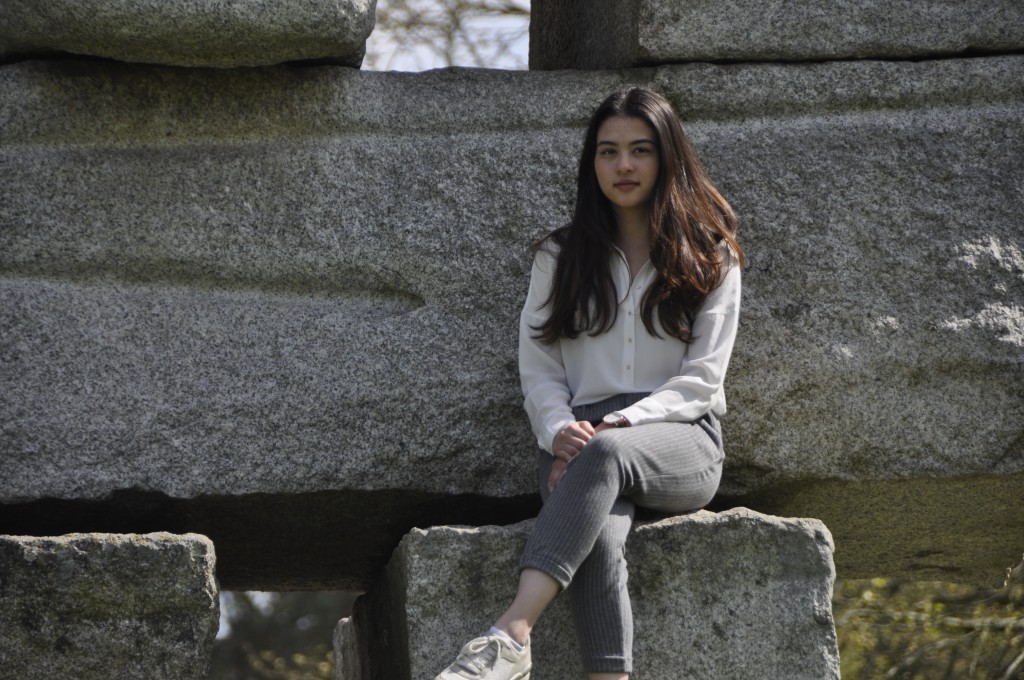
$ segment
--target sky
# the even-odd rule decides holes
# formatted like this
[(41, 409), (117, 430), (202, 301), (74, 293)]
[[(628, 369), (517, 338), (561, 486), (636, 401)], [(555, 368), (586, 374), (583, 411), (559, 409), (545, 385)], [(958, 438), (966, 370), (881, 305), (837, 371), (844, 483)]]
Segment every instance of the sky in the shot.
[[(528, 61), (528, 17), (482, 17), (469, 21), (467, 26), (478, 50), (485, 56), (484, 64), (476, 63), (466, 48), (456, 50), (454, 66), (482, 66), (501, 69), (526, 69)], [(448, 66), (439, 53), (430, 48), (429, 43), (422, 42), (400, 45), (388, 27), (379, 22), (367, 41), (367, 54), (362, 67), (367, 70), (421, 71)], [(406, 0), (417, 10), (436, 13), (440, 11), (444, 0)], [(497, 36), (506, 36), (511, 49), (505, 55), (488, 47), (488, 41)], [(529, 0), (517, 0), (516, 4), (529, 10)], [(378, 12), (388, 4), (389, 0), (378, 0)]]

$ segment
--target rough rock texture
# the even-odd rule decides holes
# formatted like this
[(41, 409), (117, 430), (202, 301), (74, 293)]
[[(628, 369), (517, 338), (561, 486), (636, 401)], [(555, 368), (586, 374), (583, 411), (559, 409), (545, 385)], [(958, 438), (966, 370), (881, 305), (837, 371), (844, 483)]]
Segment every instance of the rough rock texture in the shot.
[[(830, 600), (834, 576), (831, 534), (818, 520), (775, 518), (740, 508), (717, 514), (704, 511), (638, 526), (626, 544), (630, 570), (629, 584), (635, 619), (634, 653), (637, 677), (703, 679), (752, 677), (818, 680), (839, 677), (837, 647)], [(532, 521), (505, 527), (460, 528), (446, 527), (414, 531), (404, 538), (388, 565), (386, 578), (358, 602), (353, 617), (339, 629), (335, 649), (344, 680), (429, 678), (451, 662), (461, 645), (487, 628), (509, 603), (516, 581), (517, 563)], [(582, 677), (567, 600), (559, 597), (535, 629), (532, 642), (535, 680)], [(354, 648), (359, 649), (362, 676), (346, 674)]]
[[(231, 587), (268, 587), (297, 567), (296, 552), (333, 544), (339, 559), (304, 585), (359, 588), (414, 522), (458, 522), (457, 504), (533, 498), (533, 457), (515, 371), (515, 326), (526, 285), (527, 244), (569, 214), (582, 124), (605, 93), (626, 82), (650, 84), (676, 102), (711, 172), (740, 215), (748, 261), (742, 327), (730, 371), (725, 492), (733, 501), (774, 510), (796, 483), (809, 499), (800, 512), (827, 520), (838, 538), (869, 535), (896, 515), (928, 527), (895, 546), (838, 555), (842, 574), (993, 580), (1014, 560), (1023, 536), (1010, 502), (1024, 487), (1024, 184), (1024, 56), (923, 62), (853, 62), (799, 65), (698, 65), (593, 73), (521, 73), (449, 70), (416, 75), (362, 73), (334, 67), (213, 71), (87, 63), (23, 63), (0, 68), (0, 358), (0, 443), (6, 472), (0, 480), (0, 530), (36, 533), (58, 502), (116, 507), (117, 493), (141, 495), (135, 517), (176, 518), (175, 530), (202, 530), (222, 545), (250, 546), (265, 556)], [(874, 497), (871, 480), (935, 480), (885, 506), (887, 513), (828, 515), (837, 504), (810, 492), (825, 480), (853, 507)], [(985, 532), (969, 551), (927, 508), (956, 508)], [(329, 541), (293, 541), (313, 509), (334, 528)], [(247, 517), (282, 507), (260, 547), (246, 534)], [(237, 554), (224, 548), (225, 580)]]
[(362, 665), (358, 646), (358, 642), (352, 618), (348, 617), (341, 620), (335, 628), (333, 641), (334, 655), (334, 678), (338, 680), (363, 679)]
[(0, 536), (0, 658), (2, 662), (1, 677), (22, 680), (73, 678), (77, 680), (135, 680), (139, 678), (177, 680), (207, 678), (210, 651), (219, 624), (218, 589), (214, 576), (214, 551), (212, 543), (204, 536), (156, 533), (144, 535), (80, 534), (52, 537)]
[(189, 2), (169, 2), (157, 0), (5, 0), (0, 17), (0, 60), (62, 52), (111, 58), (123, 61), (186, 66), (234, 67), (266, 65), (298, 60), (322, 60), (359, 67), (365, 50), (365, 42), (374, 25), (376, 0), (261, 0), (257, 2), (237, 2), (229, 0), (197, 0)]
[(635, 63), (737, 60), (775, 61), (862, 58), (916, 58), (977, 52), (1006, 52), (1024, 49), (1024, 4), (1016, 0), (976, 0), (969, 2), (951, 2), (947, 0), (860, 0), (838, 3), (815, 0), (638, 0), (638, 45)]
[(805, 0), (534, 0), (531, 28), (530, 65), (532, 69), (568, 69), (619, 68), (639, 65), (711, 61), (785, 61), (863, 58), (920, 58), (978, 53), (1019, 52), (1024, 46), (1024, 5), (1016, 0), (989, 0), (969, 2), (942, 0), (858, 0), (840, 3)]

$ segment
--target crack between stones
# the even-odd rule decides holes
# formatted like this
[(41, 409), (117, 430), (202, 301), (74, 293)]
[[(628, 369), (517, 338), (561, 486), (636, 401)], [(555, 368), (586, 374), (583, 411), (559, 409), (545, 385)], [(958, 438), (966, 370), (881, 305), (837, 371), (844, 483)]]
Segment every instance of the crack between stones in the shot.
[(747, 65), (807, 65), (837, 63), (864, 62), (872, 61), (900, 63), (904, 62), (917, 63), (941, 61), (951, 61), (976, 58), (986, 58), (1024, 55), (1024, 47), (1013, 50), (989, 50), (974, 48), (953, 52), (938, 52), (931, 54), (896, 56), (877, 55), (819, 58), (785, 58), (763, 59), (740, 58), (659, 62), (640, 62), (636, 68), (653, 68), (701, 64), (724, 66)]

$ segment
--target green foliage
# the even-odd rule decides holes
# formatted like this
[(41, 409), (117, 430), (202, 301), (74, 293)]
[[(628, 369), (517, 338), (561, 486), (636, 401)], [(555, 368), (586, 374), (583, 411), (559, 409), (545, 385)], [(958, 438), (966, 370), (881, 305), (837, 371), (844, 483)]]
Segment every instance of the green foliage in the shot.
[(248, 677), (272, 680), (331, 680), (333, 676), (333, 652), (324, 645), (319, 645), (309, 650), (309, 654), (293, 654), (287, 657), (281, 656), (270, 650), (266, 650), (256, 653), (250, 645), (244, 645), (248, 654), (249, 672), (252, 673)]
[[(843, 680), (1024, 680), (1024, 560), (1009, 572), (1001, 588), (987, 589), (962, 584), (913, 582), (894, 579), (845, 580), (837, 583), (833, 600)], [(212, 680), (328, 680), (333, 677), (333, 656), (330, 646), (335, 626), (350, 610), (355, 594), (301, 592), (297, 593), (222, 593), (222, 607), (227, 625), (214, 648)]]
[(846, 680), (958, 680), (967, 678), (981, 680), (1024, 680), (1024, 565), (1023, 561), (1007, 573), (1006, 582), (999, 589), (985, 589), (961, 584), (912, 582), (894, 579), (849, 580), (838, 582), (832, 600), (839, 642), (842, 677)]

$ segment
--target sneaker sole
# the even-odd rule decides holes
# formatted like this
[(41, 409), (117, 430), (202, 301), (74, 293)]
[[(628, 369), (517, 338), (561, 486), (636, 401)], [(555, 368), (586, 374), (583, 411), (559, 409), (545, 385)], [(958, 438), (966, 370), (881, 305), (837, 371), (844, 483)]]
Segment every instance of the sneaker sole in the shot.
[(529, 669), (520, 674), (519, 674), (511, 678), (510, 680), (530, 680), (531, 669)]

